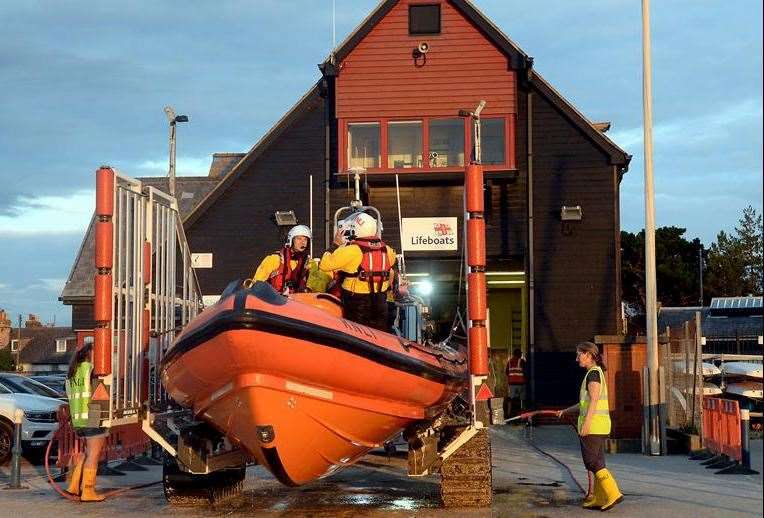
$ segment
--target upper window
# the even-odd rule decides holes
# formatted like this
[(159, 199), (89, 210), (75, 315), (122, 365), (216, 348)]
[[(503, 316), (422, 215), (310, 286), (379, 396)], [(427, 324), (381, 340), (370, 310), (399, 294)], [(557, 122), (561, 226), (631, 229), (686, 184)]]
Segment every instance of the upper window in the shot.
[(465, 162), (464, 144), (465, 146), (464, 123), (463, 119), (457, 118), (453, 119), (433, 119), (429, 121), (429, 163), (430, 167), (446, 167), (463, 166)]
[(427, 35), (440, 34), (441, 30), (440, 4), (427, 4), (423, 5), (409, 5), (409, 34), (414, 35)]
[(56, 352), (59, 353), (65, 353), (67, 350), (67, 340), (64, 338), (58, 338), (60, 339), (56, 339)]
[(423, 167), (422, 153), (422, 121), (392, 121), (388, 123), (388, 167), (396, 169), (403, 168), (419, 168)]
[(369, 168), (375, 168), (380, 167), (380, 125), (377, 121), (368, 123), (352, 123), (348, 124), (348, 168), (358, 167)]
[(18, 351), (19, 345), (19, 340), (15, 339), (12, 339), (10, 343), (10, 350), (11, 352), (15, 352)]
[(481, 126), (481, 162), (488, 165), (505, 164), (505, 129), (504, 118), (485, 118), (480, 120)]

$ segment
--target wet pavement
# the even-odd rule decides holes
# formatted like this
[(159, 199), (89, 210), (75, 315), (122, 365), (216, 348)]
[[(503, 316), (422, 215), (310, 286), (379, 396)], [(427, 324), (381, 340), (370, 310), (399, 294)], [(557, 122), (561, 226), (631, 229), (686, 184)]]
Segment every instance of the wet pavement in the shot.
[[(66, 501), (52, 490), (41, 467), (25, 464), (23, 474), (26, 490), (0, 490), (0, 515), (14, 517), (39, 516), (144, 516), (148, 513), (170, 516), (282, 516), (343, 517), (417, 516), (428, 517), (485, 517), (593, 516), (578, 507), (581, 495), (578, 485), (586, 485), (586, 475), (579, 457), (575, 434), (565, 427), (549, 427), (536, 430), (534, 442), (568, 466), (570, 471), (552, 459), (530, 448), (522, 428), (505, 428), (493, 431), (494, 503), (491, 509), (443, 509), (440, 505), (437, 477), (408, 478), (405, 473), (406, 461), (402, 454), (388, 458), (382, 453), (369, 455), (357, 464), (331, 477), (300, 488), (285, 488), (260, 466), (249, 467), (243, 494), (216, 505), (188, 508), (169, 505), (164, 498), (161, 484), (130, 490), (125, 488), (161, 481), (161, 466), (153, 466), (144, 471), (131, 471), (122, 476), (99, 477), (99, 489), (118, 488), (123, 489), (103, 503), (87, 504)], [(619, 454), (608, 456), (608, 463), (621, 485), (627, 499), (611, 513), (621, 516), (762, 516), (762, 476), (719, 476), (680, 456), (654, 458), (640, 455)], [(761, 472), (761, 441), (754, 441), (753, 457)], [(0, 468), (0, 488), (8, 482), (7, 467)]]

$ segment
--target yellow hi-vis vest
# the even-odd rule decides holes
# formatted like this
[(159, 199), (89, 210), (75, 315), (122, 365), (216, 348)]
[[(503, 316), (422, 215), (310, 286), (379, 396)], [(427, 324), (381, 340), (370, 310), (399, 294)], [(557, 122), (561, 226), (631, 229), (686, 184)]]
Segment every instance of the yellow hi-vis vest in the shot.
[(88, 413), (91, 396), (91, 381), (90, 377), (93, 366), (90, 362), (84, 361), (79, 364), (73, 377), (66, 380), (65, 386), (68, 399), (71, 419), (73, 427), (78, 428), (88, 427)]
[(606, 380), (604, 373), (599, 366), (594, 366), (588, 370), (581, 384), (579, 400), (579, 413), (577, 427), (579, 434), (582, 430), (589, 407), (591, 403), (590, 395), (587, 389), (587, 379), (590, 372), (595, 371), (599, 372), (601, 388), (599, 398), (595, 403), (595, 411), (591, 423), (589, 433), (593, 435), (609, 435), (611, 430), (611, 422), (609, 414), (608, 392)]

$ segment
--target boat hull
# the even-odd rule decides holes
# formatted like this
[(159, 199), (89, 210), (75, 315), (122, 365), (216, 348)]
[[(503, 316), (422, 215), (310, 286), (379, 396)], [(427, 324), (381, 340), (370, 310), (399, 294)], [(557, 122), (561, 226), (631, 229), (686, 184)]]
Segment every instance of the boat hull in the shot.
[(422, 345), (406, 343), (394, 336), (347, 321), (326, 310), (293, 300), (277, 298), (261, 285), (256, 289), (236, 292), (202, 313), (176, 341), (175, 347), (162, 364), (163, 385), (171, 396), (253, 455), (287, 486), (304, 484), (351, 464), (374, 447), (380, 446), (408, 425), (440, 413), (468, 382), (463, 355), (444, 353), (448, 358), (427, 351)]

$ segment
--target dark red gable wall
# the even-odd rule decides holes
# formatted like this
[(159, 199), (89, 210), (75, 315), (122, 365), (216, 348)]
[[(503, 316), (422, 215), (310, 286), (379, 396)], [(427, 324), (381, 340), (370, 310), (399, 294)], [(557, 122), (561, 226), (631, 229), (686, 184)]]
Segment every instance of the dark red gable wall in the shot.
[[(338, 119), (431, 116), (444, 116), (455, 117), (459, 108), (474, 108), (481, 98), (487, 101), (483, 115), (504, 115), (516, 113), (516, 84), (514, 71), (508, 70), (508, 59), (474, 25), (446, 1), (441, 2), (441, 34), (408, 36), (408, 5), (413, 4), (433, 4), (432, 0), (401, 0), (371, 31), (353, 50), (342, 63), (336, 90), (336, 115)], [(424, 66), (416, 67), (411, 52), (421, 40), (431, 45)]]

